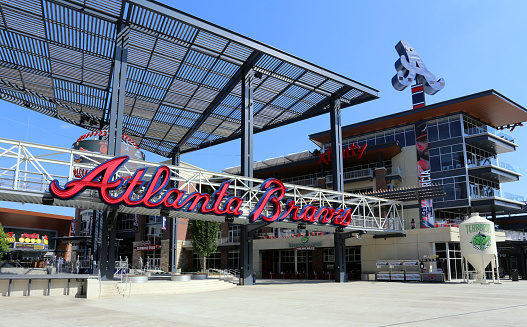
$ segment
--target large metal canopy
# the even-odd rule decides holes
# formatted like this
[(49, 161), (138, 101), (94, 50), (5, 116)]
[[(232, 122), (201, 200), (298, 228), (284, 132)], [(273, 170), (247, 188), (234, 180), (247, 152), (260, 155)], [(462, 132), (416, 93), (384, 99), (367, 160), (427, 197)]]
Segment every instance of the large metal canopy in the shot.
[[(252, 68), (254, 72), (254, 133), (259, 132), (329, 112), (330, 101), (340, 99), (342, 108), (378, 98), (376, 90), (276, 49), (159, 3), (145, 0), (0, 0), (0, 97), (5, 100), (90, 130), (105, 129), (109, 126), (112, 95), (116, 94), (114, 80), (116, 63), (124, 63), (119, 72), (125, 77), (124, 89), (123, 131), (134, 139), (143, 149), (168, 157), (177, 149), (183, 153), (231, 140), (240, 137), (241, 119), (241, 82), (243, 69)], [(118, 57), (119, 48), (127, 52), (123, 58)]]

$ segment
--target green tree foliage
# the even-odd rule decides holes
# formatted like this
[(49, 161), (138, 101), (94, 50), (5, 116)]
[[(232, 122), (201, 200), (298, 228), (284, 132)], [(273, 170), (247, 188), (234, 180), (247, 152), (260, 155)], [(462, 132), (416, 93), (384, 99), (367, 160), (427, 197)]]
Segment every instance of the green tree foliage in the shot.
[(204, 221), (196, 220), (192, 220), (190, 224), (190, 231), (192, 236), (192, 240), (193, 248), (196, 253), (203, 258), (202, 267), (204, 271), (206, 268), (206, 258), (216, 252), (217, 248), (217, 237), (220, 226), (220, 223), (216, 222)]
[(0, 259), (4, 256), (10, 251), (8, 243), (6, 239), (7, 236), (5, 232), (4, 231), (3, 227), (0, 222)]

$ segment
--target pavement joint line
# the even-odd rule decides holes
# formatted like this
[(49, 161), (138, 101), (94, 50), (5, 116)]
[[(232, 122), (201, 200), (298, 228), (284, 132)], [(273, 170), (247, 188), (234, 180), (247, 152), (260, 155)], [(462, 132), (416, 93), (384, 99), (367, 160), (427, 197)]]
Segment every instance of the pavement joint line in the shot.
[(492, 311), (507, 310), (505, 309), (517, 308), (527, 306), (527, 304), (520, 304), (522, 305), (517, 305), (498, 308), (488, 309), (484, 310), (474, 311), (462, 313), (450, 315), (441, 316), (437, 317), (432, 317), (425, 319), (416, 320), (397, 323), (379, 326), (380, 327), (386, 327), (404, 325), (418, 323), (428, 321), (450, 318), (475, 314), (487, 312)]

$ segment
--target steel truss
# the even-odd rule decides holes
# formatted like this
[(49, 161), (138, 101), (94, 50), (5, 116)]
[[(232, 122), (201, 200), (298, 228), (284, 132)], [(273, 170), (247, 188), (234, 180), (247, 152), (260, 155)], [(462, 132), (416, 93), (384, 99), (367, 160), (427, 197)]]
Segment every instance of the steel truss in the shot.
[[(111, 156), (45, 145), (6, 139), (0, 139), (0, 200), (36, 204), (49, 203), (49, 185), (52, 180), (57, 180), (61, 186), (75, 178), (74, 171), (90, 170), (99, 163), (112, 158)], [(397, 201), (290, 184), (284, 184), (287, 188), (281, 209), (285, 209), (285, 201), (291, 199), (300, 207), (311, 205), (319, 207), (352, 208), (352, 223), (344, 230), (361, 230), (373, 233), (403, 232), (403, 204)], [(243, 214), (233, 221), (238, 224), (249, 224), (248, 215), (255, 207), (265, 191), (260, 189), (264, 180), (194, 169), (171, 165), (165, 165), (171, 169), (171, 179), (179, 188), (188, 192), (203, 192), (207, 190), (217, 190), (223, 181), (231, 180), (229, 192), (245, 199), (242, 208)], [(96, 190), (87, 190), (74, 199), (68, 200), (53, 199), (53, 205), (98, 210), (110, 210), (111, 208), (100, 200)], [(119, 172), (120, 177), (131, 177), (137, 168), (149, 167), (143, 179), (148, 181), (160, 163), (138, 161), (131, 159)], [(203, 214), (198, 212), (177, 211), (171, 210), (170, 217), (186, 218), (224, 222), (224, 217)], [(149, 215), (160, 215), (160, 208), (150, 209), (139, 207), (119, 206), (119, 212)], [(334, 226), (315, 223), (306, 225), (309, 230), (334, 231)], [(297, 228), (298, 223), (286, 219), (270, 224), (277, 227)], [(270, 217), (272, 208), (266, 208), (262, 214)], [(74, 161), (82, 158), (90, 162), (80, 163)]]
[[(340, 101), (342, 109), (378, 98), (377, 90), (264, 44), (154, 1), (142, 0), (0, 0), (0, 98), (60, 120), (91, 130), (109, 129), (118, 140), (120, 127), (145, 150), (167, 157), (175, 150), (185, 153), (240, 138), (245, 125), (241, 118), (244, 71), (250, 68), (254, 76), (252, 105), (254, 133), (260, 132), (327, 113), (332, 99)], [(110, 149), (120, 146), (110, 141)]]

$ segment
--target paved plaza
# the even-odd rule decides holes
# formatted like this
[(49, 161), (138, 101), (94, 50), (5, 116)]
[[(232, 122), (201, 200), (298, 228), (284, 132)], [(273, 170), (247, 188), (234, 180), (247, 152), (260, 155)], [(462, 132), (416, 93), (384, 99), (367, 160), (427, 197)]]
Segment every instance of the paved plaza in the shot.
[(74, 299), (63, 297), (0, 297), (1, 326), (14, 326), (24, 321), (41, 326), (243, 326), (460, 326), (527, 326), (527, 282), (513, 282), (506, 280), (500, 285), (461, 284), (453, 283), (438, 284), (371, 282), (353, 282), (342, 284), (327, 282), (291, 282), (261, 281), (257, 286), (239, 287), (218, 291), (179, 295), (142, 296), (102, 299)]

